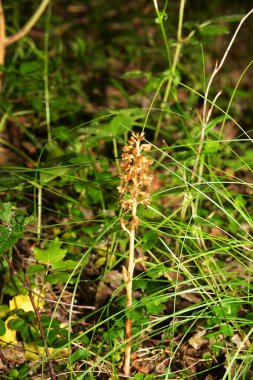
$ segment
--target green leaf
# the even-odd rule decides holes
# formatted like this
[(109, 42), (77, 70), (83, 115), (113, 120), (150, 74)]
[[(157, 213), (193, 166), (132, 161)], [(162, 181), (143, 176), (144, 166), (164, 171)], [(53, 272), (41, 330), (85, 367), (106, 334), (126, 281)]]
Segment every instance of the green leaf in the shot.
[(252, 321), (253, 321), (253, 312), (250, 312), (245, 315), (245, 319)]
[(121, 78), (126, 79), (133, 79), (145, 77), (149, 77), (150, 75), (150, 73), (147, 73), (140, 70), (133, 70), (131, 71), (125, 72), (122, 76), (121, 74)]
[(232, 15), (224, 15), (213, 19), (211, 20), (218, 22), (216, 21), (222, 22), (220, 21), (225, 22), (236, 22), (241, 21), (241, 20), (244, 16), (244, 14), (236, 14)]
[(79, 349), (70, 356), (70, 360), (69, 360), (71, 365), (76, 362), (80, 360), (82, 360), (86, 358), (90, 355), (89, 351), (84, 349)]
[(7, 221), (8, 225), (0, 225), (0, 254), (5, 253), (8, 249), (12, 248), (15, 243), (23, 236), (23, 232), (24, 226), (27, 222), (27, 218), (23, 212), (17, 211), (13, 218), (11, 215), (11, 205), (8, 201), (7, 203), (3, 204), (0, 216), (6, 224)]
[(150, 301), (145, 304), (147, 311), (148, 314), (162, 314), (166, 306), (158, 301)]
[(222, 26), (214, 25), (209, 25), (202, 29), (201, 30), (201, 34), (207, 36), (218, 35), (225, 34), (229, 33), (229, 32), (228, 28)]
[(19, 377), (19, 372), (16, 368), (12, 368), (9, 372), (8, 374), (8, 378), (13, 379), (18, 379)]
[(220, 332), (226, 336), (232, 337), (234, 334), (233, 327), (225, 323), (223, 323), (219, 325), (219, 328)]
[(26, 324), (24, 320), (20, 318), (16, 318), (18, 319), (13, 319), (8, 322), (8, 326), (10, 329), (19, 331), (23, 330), (26, 326)]
[(158, 233), (155, 231), (151, 230), (144, 234), (143, 240), (144, 244), (142, 244), (142, 248), (145, 250), (149, 250), (149, 249), (153, 248), (157, 241), (159, 237)]
[(210, 154), (215, 154), (219, 151), (220, 147), (220, 145), (219, 141), (206, 141), (205, 146), (204, 144), (204, 149), (205, 153)]
[(21, 238), (23, 234), (23, 230), (21, 230), (21, 231), (17, 229), (16, 232), (13, 226), (8, 227), (3, 225), (0, 225), (0, 254), (5, 253), (8, 249), (12, 248), (17, 241)]
[(52, 265), (60, 261), (66, 256), (67, 250), (68, 249), (64, 249), (60, 248), (60, 247), (62, 243), (56, 240), (52, 240), (54, 241), (49, 242), (46, 248), (45, 249), (41, 249), (37, 247), (34, 247), (34, 254), (37, 261), (42, 264), (48, 265)]
[(72, 270), (76, 268), (78, 264), (77, 263), (76, 261), (70, 260), (66, 260), (64, 261), (58, 261), (58, 262), (53, 264), (52, 267), (55, 271), (59, 271)]
[(224, 344), (220, 342), (216, 342), (218, 343), (214, 343), (210, 345), (211, 349), (218, 354), (220, 354), (220, 353), (224, 348)]
[(46, 277), (46, 281), (50, 283), (51, 284), (56, 284), (60, 282), (64, 283), (69, 282), (71, 284), (73, 284), (76, 280), (73, 276), (69, 281), (70, 275), (68, 273), (64, 273), (60, 272), (61, 273), (51, 274)]
[(2, 65), (0, 65), (0, 71), (6, 71), (4, 72), (10, 71), (8, 68)]
[(39, 70), (41, 67), (41, 66), (40, 62), (36, 61), (32, 61), (28, 62), (25, 62), (20, 65), (20, 71), (21, 75), (25, 74), (32, 73)]
[(11, 208), (12, 206), (10, 202), (6, 202), (1, 205), (2, 209), (0, 211), (0, 220), (1, 218), (4, 222), (9, 223), (10, 223), (11, 217)]
[(212, 308), (214, 313), (216, 317), (223, 319), (229, 319), (237, 317), (237, 314), (241, 304), (238, 301), (231, 297), (232, 298), (228, 298), (221, 301), (221, 305), (217, 306), (215, 306)]
[(7, 294), (11, 296), (14, 296), (18, 294), (27, 294), (28, 291), (27, 290), (16, 276), (12, 276), (11, 280), (5, 284), (4, 285), (2, 290), (3, 294)]
[(0, 336), (3, 336), (4, 335), (6, 331), (5, 323), (1, 318), (0, 321)]
[(35, 264), (27, 268), (27, 273), (33, 274), (37, 273), (41, 273), (45, 271), (45, 267), (43, 265)]

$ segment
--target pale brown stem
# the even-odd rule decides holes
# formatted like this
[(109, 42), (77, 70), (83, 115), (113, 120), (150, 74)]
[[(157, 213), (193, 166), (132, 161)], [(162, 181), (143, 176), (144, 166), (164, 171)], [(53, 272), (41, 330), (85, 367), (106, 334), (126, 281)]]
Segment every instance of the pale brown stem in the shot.
[[(134, 261), (134, 256), (135, 234), (135, 229), (131, 229), (129, 235), (129, 257), (127, 273), (126, 296), (127, 302), (126, 300), (127, 307), (130, 311), (132, 304), (132, 287), (133, 283)], [(124, 372), (126, 376), (130, 376), (130, 370), (131, 348), (132, 323), (131, 319), (127, 319), (125, 326), (125, 337), (127, 341), (125, 352)], [(132, 220), (136, 217), (137, 206), (135, 205), (132, 209)]]
[[(3, 8), (2, 3), (2, 1), (0, 0), (0, 65), (4, 66), (5, 62), (5, 20)], [(1, 69), (0, 74), (0, 93), (2, 89), (3, 74), (3, 71)]]
[(7, 46), (17, 41), (22, 38), (29, 33), (29, 32), (33, 27), (36, 23), (46, 8), (50, 1), (51, 0), (42, 0), (41, 3), (29, 20), (19, 31), (11, 36), (5, 38), (5, 46)]

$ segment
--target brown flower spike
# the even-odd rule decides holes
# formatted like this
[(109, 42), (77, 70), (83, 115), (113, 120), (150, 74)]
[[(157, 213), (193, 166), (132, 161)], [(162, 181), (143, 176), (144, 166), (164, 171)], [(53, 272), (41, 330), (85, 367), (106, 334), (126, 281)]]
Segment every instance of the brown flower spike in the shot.
[[(144, 132), (140, 133), (132, 132), (131, 136), (128, 142), (129, 145), (123, 147), (123, 150), (121, 167), (123, 171), (120, 177), (121, 181), (121, 185), (117, 187), (120, 194), (121, 203), (124, 212), (131, 212), (131, 217), (130, 222), (121, 219), (121, 223), (122, 229), (126, 231), (129, 235), (129, 247), (128, 268), (123, 267), (123, 274), (126, 285), (126, 302), (129, 309), (132, 307), (132, 289), (134, 266), (134, 257), (135, 233), (138, 226), (139, 220), (136, 214), (138, 204), (148, 205), (150, 201), (150, 194), (148, 191), (149, 186), (151, 185), (154, 178), (150, 173), (150, 169), (149, 167), (153, 162), (152, 160), (143, 154), (143, 152), (148, 152), (151, 148), (151, 144), (142, 143), (145, 138)], [(131, 343), (132, 327), (132, 323), (131, 319), (126, 319), (125, 333), (126, 343), (125, 354), (124, 373), (128, 378), (130, 375)]]
[[(147, 190), (153, 182), (154, 176), (150, 175), (150, 170), (149, 166), (152, 165), (153, 161), (142, 153), (147, 152), (151, 149), (151, 144), (141, 143), (145, 138), (144, 132), (140, 133), (133, 132), (128, 142), (129, 145), (123, 147), (122, 162), (120, 166), (123, 170), (123, 173), (120, 177), (122, 184), (117, 187), (120, 195), (123, 211), (136, 211), (137, 205), (141, 204), (146, 205), (150, 203), (150, 194)], [(130, 230), (138, 228), (138, 218), (134, 212), (132, 216), (130, 224)], [(126, 225), (126, 222), (121, 220), (121, 224)]]

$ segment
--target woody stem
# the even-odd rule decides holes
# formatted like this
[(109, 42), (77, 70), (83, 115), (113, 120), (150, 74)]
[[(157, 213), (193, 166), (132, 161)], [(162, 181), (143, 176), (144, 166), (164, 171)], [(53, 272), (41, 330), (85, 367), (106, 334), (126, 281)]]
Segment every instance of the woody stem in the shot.
[[(129, 235), (129, 257), (127, 274), (126, 295), (126, 299), (127, 307), (130, 311), (132, 304), (132, 288), (133, 282), (134, 260), (134, 255), (135, 233), (135, 228), (131, 228)], [(124, 372), (126, 376), (130, 376), (130, 367), (131, 349), (131, 345), (132, 323), (132, 319), (126, 319), (125, 330), (125, 335), (127, 342), (125, 351), (125, 355)], [(133, 221), (136, 217), (137, 205), (132, 206), (132, 219)]]

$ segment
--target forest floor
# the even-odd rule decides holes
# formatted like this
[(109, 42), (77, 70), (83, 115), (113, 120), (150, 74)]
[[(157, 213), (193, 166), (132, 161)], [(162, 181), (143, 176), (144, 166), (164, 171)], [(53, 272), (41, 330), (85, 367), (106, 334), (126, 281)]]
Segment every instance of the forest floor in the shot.
[[(2, 78), (0, 133), (0, 252), (2, 256), (0, 267), (1, 284), (0, 327), (0, 379), (55, 379), (98, 380), (125, 379), (248, 380), (253, 378), (252, 353), (253, 349), (252, 248), (253, 221), (252, 216), (253, 175), (252, 170), (252, 92), (250, 51), (251, 15), (244, 23), (228, 53), (226, 60), (208, 90), (208, 86), (216, 61), (220, 63), (241, 19), (250, 9), (250, 5), (233, 2), (227, 10), (225, 2), (218, 1), (219, 6), (210, 5), (210, 17), (206, 18), (200, 0), (191, 6), (183, 1), (162, 6), (145, 1), (121, 3), (96, 0), (84, 5), (81, 1), (60, 2), (56, 0), (46, 10), (29, 34), (6, 48), (6, 61), (2, 67)], [(151, 144), (144, 154), (154, 178), (149, 189), (150, 203), (139, 202), (137, 209), (139, 224), (135, 229), (135, 255), (132, 306), (126, 307), (126, 280), (123, 273), (128, 264), (129, 236), (121, 221), (123, 217), (132, 223), (120, 202), (118, 187), (122, 179), (122, 148), (126, 146), (132, 131), (145, 133), (146, 144)], [(28, 0), (9, 4), (3, 1), (7, 35), (11, 35), (26, 23)], [(131, 375), (124, 374), (125, 336), (125, 319), (132, 320), (131, 353)]]

